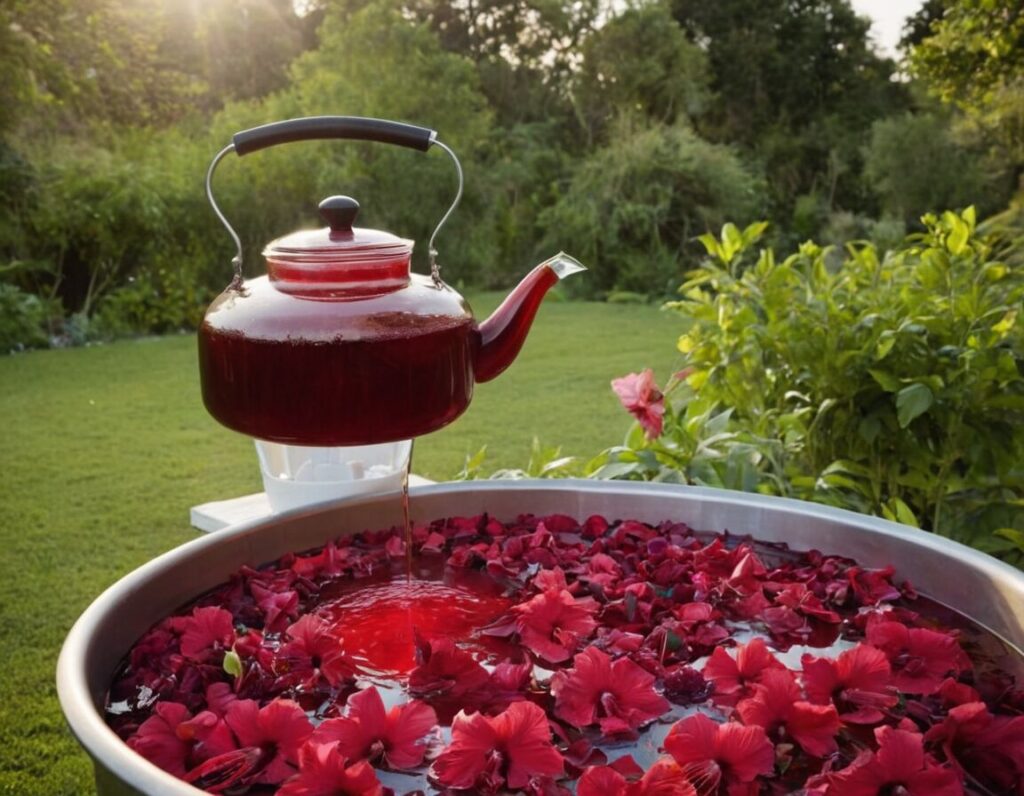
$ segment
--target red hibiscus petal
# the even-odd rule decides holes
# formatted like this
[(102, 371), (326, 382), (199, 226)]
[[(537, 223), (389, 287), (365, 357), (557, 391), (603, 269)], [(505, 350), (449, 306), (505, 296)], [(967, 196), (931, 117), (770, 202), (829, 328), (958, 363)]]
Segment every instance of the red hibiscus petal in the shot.
[(361, 729), (366, 737), (376, 739), (383, 739), (388, 733), (388, 719), (381, 696), (375, 687), (371, 687), (356, 693), (349, 697), (347, 703), (349, 717), (358, 721)]
[(744, 783), (751, 782), (759, 775), (767, 775), (773, 772), (775, 759), (774, 748), (761, 727), (744, 727), (732, 722), (720, 726), (717, 742), (717, 758), (728, 766), (727, 779), (734, 779)]
[(715, 760), (717, 752), (717, 739), (720, 725), (703, 714), (699, 713), (674, 723), (664, 742), (665, 749), (684, 769), (688, 764), (701, 763)]
[(393, 710), (389, 717), (389, 728), (386, 738), (386, 758), (389, 765), (397, 769), (413, 768), (421, 764), (427, 748), (423, 740), (437, 724), (437, 717), (434, 709), (425, 703), (414, 700)]
[(576, 790), (576, 796), (624, 796), (627, 783), (625, 778), (615, 770), (607, 766), (589, 767), (578, 780)]
[(655, 762), (639, 781), (628, 786), (626, 790), (626, 796), (697, 796), (697, 792), (680, 766), (670, 760), (662, 758)]
[(467, 714), (461, 710), (454, 718), (452, 724), (452, 742), (434, 762), (431, 771), (433, 776), (443, 785), (456, 788), (471, 788), (487, 765), (487, 755), (494, 749), (498, 737), (488, 718), (479, 713)]
[(530, 702), (515, 702), (492, 721), (495, 733), (502, 742), (509, 758), (507, 784), (511, 789), (522, 788), (535, 776), (555, 776), (563, 773), (563, 757), (553, 746), (547, 716), (540, 707)]

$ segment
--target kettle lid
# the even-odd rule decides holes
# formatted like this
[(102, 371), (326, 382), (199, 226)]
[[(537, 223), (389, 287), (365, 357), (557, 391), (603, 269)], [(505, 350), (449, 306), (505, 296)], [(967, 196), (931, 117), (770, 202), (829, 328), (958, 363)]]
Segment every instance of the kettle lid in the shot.
[(270, 242), (263, 251), (265, 258), (281, 263), (296, 263), (334, 265), (375, 265), (384, 260), (392, 262), (411, 257), (414, 242), (385, 231), (355, 227), (354, 223), (360, 207), (356, 200), (347, 196), (330, 196), (319, 204), (320, 215), (327, 223), (327, 227), (297, 231)]

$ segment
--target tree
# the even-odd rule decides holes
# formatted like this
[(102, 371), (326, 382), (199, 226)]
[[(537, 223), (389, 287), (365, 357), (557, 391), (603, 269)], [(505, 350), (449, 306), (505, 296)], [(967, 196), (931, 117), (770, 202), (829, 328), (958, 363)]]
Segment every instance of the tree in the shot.
[[(300, 58), (294, 66), (294, 90), (280, 99), (287, 108), (281, 115), (347, 114), (407, 121), (439, 130), (439, 138), (458, 152), (466, 169), (466, 193), (458, 213), (451, 219), (438, 243), (444, 265), (455, 266), (450, 272), (472, 278), (474, 269), (495, 259), (489, 220), (488, 174), (474, 165), (486, 149), (491, 129), (491, 115), (471, 60), (444, 50), (427, 24), (411, 19), (391, 0), (377, 0), (351, 15), (329, 10), (320, 30), (320, 48)], [(388, 229), (421, 242), (415, 251), (418, 266), (425, 267), (429, 234), (454, 197), (456, 181), (451, 161), (437, 148), (425, 154), (387, 145), (333, 142), (320, 148), (305, 150), (318, 156), (311, 169), (320, 193), (352, 192), (364, 205), (360, 215), (367, 225)], [(290, 153), (292, 169), (306, 155)], [(310, 207), (318, 197), (310, 196)]]
[(1018, 0), (948, 0), (942, 17), (932, 21), (929, 34), (912, 49), (910, 62), (913, 73), (925, 81), (937, 96), (961, 109), (976, 136), (990, 140), (1015, 167), (1019, 175), (1024, 165), (1024, 5)]
[(923, 214), (949, 208), (962, 208), (980, 201), (979, 208), (983, 214), (1002, 208), (1009, 196), (1006, 174), (989, 163), (985, 152), (965, 147), (955, 140), (947, 114), (935, 112), (913, 113), (877, 121), (873, 126), (870, 143), (866, 150), (864, 176), (881, 199), (883, 210), (916, 225)]
[(694, 42), (707, 51), (716, 99), (698, 126), (712, 140), (741, 144), (763, 163), (774, 203), (774, 217), (788, 217), (796, 196), (814, 194), (822, 196), (829, 207), (869, 208), (871, 200), (859, 180), (862, 141), (874, 119), (906, 109), (909, 99), (904, 88), (893, 80), (896, 64), (872, 51), (868, 38), (869, 21), (856, 15), (846, 0), (673, 0), (673, 14)]
[(759, 182), (728, 147), (707, 143), (682, 121), (673, 125), (653, 124), (621, 118), (605, 144), (577, 165), (567, 190), (540, 219), (547, 229), (550, 245), (572, 251), (591, 267), (587, 287), (593, 294), (619, 289), (651, 295), (667, 295), (678, 285), (686, 254), (693, 251), (695, 236), (721, 225), (727, 218), (750, 219), (759, 209)]
[(704, 111), (709, 102), (707, 59), (703, 51), (689, 40), (666, 6), (660, 3), (650, 3), (627, 9), (587, 37), (582, 46), (582, 64), (574, 80), (574, 93), (577, 116), (590, 141), (595, 141), (619, 113), (638, 114), (655, 122), (671, 124), (678, 119), (694, 119)]

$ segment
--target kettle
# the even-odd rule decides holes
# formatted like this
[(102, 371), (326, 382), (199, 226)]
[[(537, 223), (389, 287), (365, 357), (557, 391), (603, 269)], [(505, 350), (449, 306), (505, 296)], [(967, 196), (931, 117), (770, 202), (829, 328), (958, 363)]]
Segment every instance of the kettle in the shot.
[[(563, 253), (535, 266), (487, 320), (477, 324), (465, 299), (441, 279), (433, 241), (462, 196), (463, 178), (460, 162), (433, 130), (394, 121), (329, 115), (280, 121), (240, 132), (213, 159), (206, 176), (206, 190), (211, 206), (236, 243), (235, 280), (210, 304), (197, 335), (203, 403), (214, 418), (227, 427), (262, 440), (290, 445), (358, 446), (405, 440), (437, 430), (461, 416), (471, 400), (474, 384), (496, 378), (517, 356), (544, 294), (560, 279), (585, 268)], [(360, 204), (349, 196), (331, 196), (318, 207), (327, 227), (291, 233), (268, 244), (263, 252), (268, 274), (243, 280), (241, 241), (214, 201), (211, 182), (217, 165), (230, 151), (242, 156), (271, 146), (312, 139), (344, 139), (373, 141), (424, 151), (437, 146), (451, 157), (458, 175), (458, 192), (428, 241), (431, 275), (410, 273), (413, 242), (383, 231), (355, 227)]]

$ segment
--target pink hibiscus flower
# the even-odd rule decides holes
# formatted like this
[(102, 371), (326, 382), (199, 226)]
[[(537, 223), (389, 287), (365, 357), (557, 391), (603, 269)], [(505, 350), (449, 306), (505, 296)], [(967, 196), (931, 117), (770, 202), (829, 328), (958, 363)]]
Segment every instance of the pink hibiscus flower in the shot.
[(349, 762), (340, 751), (337, 743), (322, 744), (309, 742), (305, 744), (299, 751), (299, 774), (286, 782), (277, 792), (277, 796), (382, 796), (384, 791), (372, 766), (366, 761)]
[(198, 662), (218, 662), (223, 658), (223, 653), (231, 648), (235, 640), (235, 634), (232, 613), (219, 607), (212, 607), (195, 608), (190, 616), (178, 618), (174, 623), (181, 634), (180, 646), (182, 655), (191, 660)]
[(196, 762), (211, 758), (234, 749), (235, 743), (230, 731), (221, 719), (209, 711), (204, 711), (193, 717), (184, 705), (172, 702), (156, 702), (153, 713), (127, 741), (128, 746), (165, 771), (180, 777)]
[(428, 748), (423, 739), (437, 725), (437, 715), (429, 705), (415, 700), (386, 711), (378, 690), (373, 686), (349, 697), (347, 716), (327, 720), (317, 727), (311, 738), (312, 742), (322, 744), (337, 743), (337, 749), (343, 757), (352, 760), (366, 759), (373, 762), (381, 758), (390, 768), (399, 769), (413, 768), (421, 764)]
[(845, 722), (859, 724), (874, 724), (883, 720), (886, 710), (898, 703), (898, 695), (890, 685), (891, 669), (888, 660), (883, 652), (867, 644), (859, 644), (854, 648), (844, 651), (835, 659), (815, 658), (805, 653), (802, 658), (803, 680), (808, 700), (812, 703), (820, 705), (835, 704), (840, 711), (839, 716)]
[(719, 724), (703, 714), (696, 714), (679, 721), (672, 727), (664, 742), (665, 749), (681, 767), (699, 794), (716, 794), (722, 786), (730, 796), (743, 796), (759, 793), (759, 785), (755, 781), (759, 775), (768, 775), (774, 772), (775, 751), (763, 728), (756, 726), (743, 726), (735, 722)]
[(290, 640), (282, 646), (275, 657), (274, 664), (275, 674), (306, 674), (313, 677), (321, 673), (331, 686), (337, 687), (354, 674), (354, 666), (344, 653), (337, 637), (332, 634), (330, 625), (315, 615), (306, 614), (286, 629), (285, 634)]
[(892, 667), (891, 685), (904, 693), (928, 695), (937, 692), (948, 675), (961, 670), (964, 655), (954, 636), (922, 628), (910, 628), (899, 621), (871, 621), (867, 626), (866, 637), (868, 643), (883, 651)]
[(582, 727), (597, 723), (604, 734), (626, 733), (660, 716), (671, 708), (670, 702), (654, 690), (655, 677), (626, 657), (613, 661), (608, 655), (593, 646), (574, 656), (572, 669), (556, 671), (551, 680), (551, 692), (555, 697), (555, 714), (575, 727)]
[(534, 778), (557, 776), (563, 773), (563, 758), (553, 745), (547, 718), (543, 710), (535, 704), (526, 701), (513, 703), (502, 713), (492, 718), (479, 713), (467, 714), (461, 710), (452, 722), (452, 742), (432, 765), (431, 773), (443, 786), (455, 788), (478, 788), (486, 792), (494, 792), (504, 785), (513, 790), (526, 787)]
[(877, 752), (864, 752), (847, 768), (826, 776), (828, 796), (885, 796), (898, 793), (904, 796), (963, 796), (963, 786), (956, 772), (951, 769), (942, 767), (924, 754), (922, 735), (882, 725), (874, 731), (879, 747)]
[(793, 739), (807, 754), (821, 758), (837, 750), (836, 737), (840, 729), (840, 721), (835, 705), (815, 705), (803, 700), (800, 690), (791, 672), (783, 669), (773, 669), (765, 671), (753, 697), (739, 702), (737, 711), (745, 724), (761, 726), (769, 736), (779, 736), (779, 740)]
[(663, 419), (665, 411), (664, 397), (654, 382), (653, 371), (648, 368), (640, 373), (631, 373), (623, 377), (612, 380), (611, 385), (624, 408), (632, 414), (640, 424), (649, 440), (661, 435), (663, 428)]
[(589, 767), (577, 781), (576, 796), (699, 796), (681, 767), (672, 760), (663, 758), (655, 762), (639, 781), (629, 782), (621, 773), (611, 766)]
[(262, 708), (254, 700), (237, 700), (228, 705), (225, 720), (242, 747), (255, 747), (262, 751), (264, 763), (258, 776), (253, 779), (252, 783), (275, 784), (281, 783), (295, 773), (299, 749), (312, 733), (313, 728), (301, 707), (292, 700), (276, 699)]
[(737, 646), (735, 658), (722, 647), (716, 647), (706, 663), (702, 672), (704, 678), (714, 683), (713, 701), (724, 704), (734, 704), (741, 698), (753, 695), (753, 684), (759, 683), (765, 670), (786, 668), (775, 658), (762, 638), (756, 638), (747, 644)]
[(515, 623), (523, 644), (542, 659), (552, 663), (557, 663), (567, 660), (579, 646), (596, 628), (597, 624), (593, 617), (597, 607), (595, 602), (589, 598), (577, 600), (567, 589), (556, 590), (545, 590), (527, 602), (511, 607), (516, 617)]

